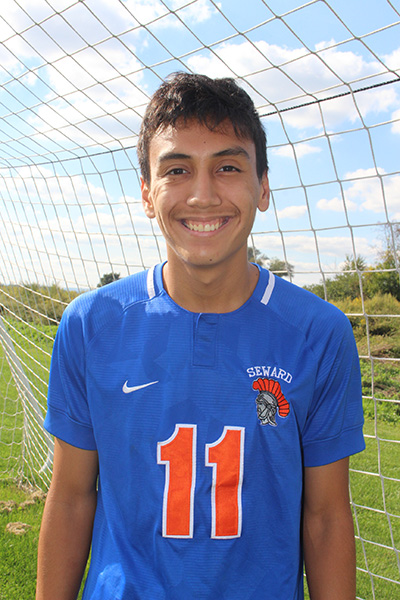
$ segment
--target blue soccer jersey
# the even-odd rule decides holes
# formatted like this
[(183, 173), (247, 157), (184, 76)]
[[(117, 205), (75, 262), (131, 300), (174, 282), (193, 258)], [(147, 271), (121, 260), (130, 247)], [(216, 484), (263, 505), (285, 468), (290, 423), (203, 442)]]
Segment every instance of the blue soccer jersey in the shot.
[(298, 600), (304, 598), (301, 541), (302, 467), (331, 463), (363, 449), (361, 392), (358, 356), (349, 321), (339, 310), (309, 293), (261, 269), (258, 283), (250, 299), (236, 311), (223, 314), (196, 314), (183, 309), (168, 296), (162, 283), (162, 264), (155, 269), (126, 278), (77, 298), (65, 311), (57, 335), (52, 359), (46, 427), (52, 434), (74, 446), (98, 451), (100, 475), (90, 568), (84, 594), (85, 600), (197, 600)]

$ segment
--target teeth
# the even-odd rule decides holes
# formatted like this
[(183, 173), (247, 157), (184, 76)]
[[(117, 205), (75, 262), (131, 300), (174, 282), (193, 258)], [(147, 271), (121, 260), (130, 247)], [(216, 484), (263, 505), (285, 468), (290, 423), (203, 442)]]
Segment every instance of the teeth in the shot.
[(202, 224), (204, 223), (194, 223), (185, 221), (185, 226), (189, 228), (190, 230), (200, 232), (206, 232), (215, 231), (219, 229), (222, 224), (222, 222), (218, 222), (213, 224), (208, 223)]

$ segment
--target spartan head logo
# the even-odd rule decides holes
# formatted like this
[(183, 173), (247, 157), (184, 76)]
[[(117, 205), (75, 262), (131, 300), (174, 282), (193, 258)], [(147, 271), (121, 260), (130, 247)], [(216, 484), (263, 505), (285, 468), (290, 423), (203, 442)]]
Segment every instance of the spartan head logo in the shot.
[(257, 413), (259, 419), (262, 425), (266, 425), (277, 426), (276, 419), (276, 411), (280, 417), (287, 417), (290, 411), (290, 407), (281, 390), (280, 384), (276, 381), (263, 378), (260, 378), (253, 382), (253, 389), (258, 390), (259, 393), (256, 399)]

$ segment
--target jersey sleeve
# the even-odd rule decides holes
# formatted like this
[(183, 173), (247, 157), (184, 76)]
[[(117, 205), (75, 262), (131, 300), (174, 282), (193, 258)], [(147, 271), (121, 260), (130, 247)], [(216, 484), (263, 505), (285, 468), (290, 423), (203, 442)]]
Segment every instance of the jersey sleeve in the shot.
[(363, 419), (361, 379), (358, 353), (350, 323), (343, 313), (338, 311), (329, 317), (333, 319), (327, 328), (327, 323), (323, 324), (324, 334), (320, 333), (319, 342), (313, 350), (318, 366), (314, 394), (311, 402), (307, 419), (303, 432), (303, 441), (304, 463), (306, 467), (319, 466), (336, 461), (361, 451), (365, 448), (363, 433)]
[(47, 412), (44, 424), (49, 433), (74, 446), (88, 450), (96, 450), (96, 445), (94, 437), (87, 397), (85, 371), (86, 367), (84, 330), (82, 317), (79, 310), (79, 304), (75, 301), (68, 306), (63, 315), (57, 333), (53, 349), (50, 372)]

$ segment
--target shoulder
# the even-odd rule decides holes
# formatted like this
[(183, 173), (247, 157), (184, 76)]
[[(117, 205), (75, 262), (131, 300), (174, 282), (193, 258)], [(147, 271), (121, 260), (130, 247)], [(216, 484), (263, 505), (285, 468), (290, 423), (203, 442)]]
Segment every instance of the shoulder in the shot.
[(273, 288), (268, 303), (268, 308), (274, 313), (275, 317), (288, 326), (302, 332), (307, 339), (313, 336), (326, 338), (327, 336), (342, 337), (344, 331), (351, 332), (351, 326), (347, 317), (335, 306), (304, 289), (279, 277), (272, 276), (269, 284)]
[(145, 302), (150, 299), (147, 287), (148, 271), (143, 271), (91, 291), (83, 293), (72, 301), (65, 310), (60, 325), (60, 329), (72, 328), (81, 330), (82, 335), (88, 340), (104, 327), (119, 320), (129, 308), (136, 304)]

